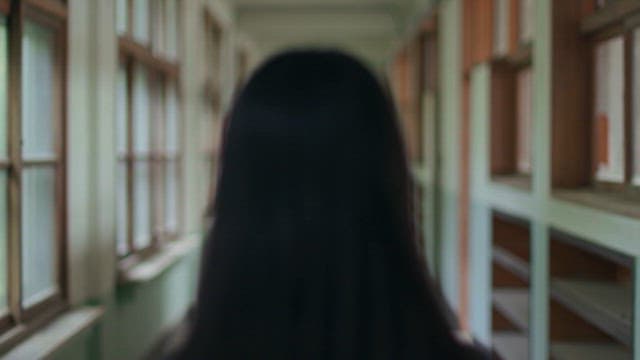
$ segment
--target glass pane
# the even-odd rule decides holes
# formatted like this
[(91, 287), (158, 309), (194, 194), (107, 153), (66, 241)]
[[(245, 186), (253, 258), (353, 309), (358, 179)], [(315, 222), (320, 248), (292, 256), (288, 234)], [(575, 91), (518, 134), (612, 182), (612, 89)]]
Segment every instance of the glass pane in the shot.
[(494, 31), (495, 55), (500, 56), (498, 57), (507, 55), (509, 42), (508, 40), (509, 36), (509, 0), (496, 0), (495, 5), (495, 20)]
[(177, 154), (179, 150), (179, 144), (180, 130), (178, 125), (179, 119), (179, 110), (177, 90), (175, 82), (169, 82), (167, 87), (166, 96), (166, 149), (169, 154)]
[[(636, 185), (640, 185), (640, 99), (640, 68), (636, 65), (635, 65), (634, 70), (632, 98), (634, 133), (634, 152), (633, 150), (634, 157), (633, 162), (634, 160), (633, 170), (634, 168), (633, 183)], [(633, 64), (637, 64), (640, 64), (640, 27), (634, 31), (633, 44)]]
[(150, 22), (149, 17), (150, 5), (149, 0), (133, 0), (133, 9), (134, 15), (133, 32), (133, 37), (138, 41), (145, 43), (149, 43)]
[[(8, 191), (7, 184), (7, 172), (0, 172), (0, 264), (7, 264), (8, 234), (8, 202), (7, 195)], [(8, 305), (8, 281), (7, 266), (0, 266), (0, 312), (4, 312)]]
[(54, 52), (54, 36), (51, 30), (36, 24), (28, 22), (24, 26), (22, 72), (23, 81), (22, 116), (23, 154), (27, 157), (38, 157), (55, 155), (54, 113), (58, 110), (54, 104), (56, 97), (54, 85), (55, 81), (54, 72), (55, 57)]
[(156, 78), (153, 81), (153, 85), (151, 88), (151, 92), (152, 100), (150, 105), (152, 106), (151, 121), (151, 127), (150, 131), (153, 138), (152, 145), (154, 150), (160, 153), (164, 153), (165, 147), (165, 128), (166, 116), (165, 112), (166, 108), (165, 96), (166, 88), (166, 83), (164, 79)]
[(165, 199), (165, 229), (171, 231), (177, 230), (177, 214), (178, 200), (177, 196), (178, 192), (178, 167), (175, 161), (167, 162), (165, 178), (165, 192), (166, 190)]
[(527, 68), (518, 72), (517, 79), (517, 169), (519, 173), (527, 174), (531, 174), (531, 166), (532, 146), (531, 142), (533, 109), (532, 108), (532, 73), (531, 68)]
[(211, 117), (204, 117), (200, 122), (200, 131), (199, 137), (200, 153), (204, 156), (208, 156), (217, 151), (216, 136), (216, 127), (214, 122), (211, 115)]
[(520, 37), (520, 41), (523, 43), (527, 43), (533, 40), (534, 33), (535, 19), (535, 0), (520, 0), (520, 27), (519, 31)]
[(625, 158), (624, 149), (624, 60), (624, 39), (619, 36), (598, 44), (595, 53), (595, 109), (597, 161), (597, 179), (602, 181), (615, 182), (623, 182)]
[[(241, 50), (237, 52), (237, 58), (236, 81), (236, 86), (241, 87), (244, 83), (248, 75), (248, 56), (246, 51)], [(428, 71), (425, 71), (425, 77), (428, 77)], [(425, 68), (428, 69), (428, 64), (425, 64)], [(425, 49), (425, 53), (429, 50)]]
[(199, 193), (206, 195), (201, 197), (201, 204), (198, 205), (202, 207), (203, 211), (207, 211), (209, 204), (209, 196), (212, 196), (215, 191), (216, 181), (217, 180), (214, 176), (214, 170), (215, 164), (212, 158), (204, 158), (202, 162), (202, 166), (200, 169), (200, 173), (199, 177), (200, 181), (199, 185), (200, 187)]
[(148, 153), (150, 150), (150, 95), (148, 71), (143, 66), (137, 65), (134, 68), (133, 99), (133, 111), (134, 151), (139, 154), (142, 153)]
[(151, 168), (153, 181), (151, 185), (152, 189), (152, 193), (153, 209), (152, 208), (153, 218), (152, 225), (154, 233), (162, 232), (165, 228), (165, 212), (166, 198), (165, 200), (166, 192), (165, 174), (166, 170), (166, 161), (161, 162), (155, 162)]
[(22, 281), (23, 295), (23, 303), (27, 306), (45, 298), (56, 288), (56, 271), (55, 267), (56, 249), (56, 202), (55, 189), (56, 169), (49, 167), (40, 167), (38, 168), (25, 168), (23, 173), (22, 206), (22, 265), (23, 277)]
[(128, 0), (117, 0), (116, 7), (116, 22), (117, 32), (119, 35), (126, 34), (128, 31), (129, 12), (128, 5)]
[(210, 26), (207, 30), (207, 40), (205, 46), (205, 56), (202, 62), (203, 70), (206, 75), (206, 81), (211, 81), (214, 85), (219, 82), (221, 57), (221, 32), (213, 24), (209, 24)]
[(176, 0), (166, 0), (166, 33), (166, 49), (167, 53), (170, 57), (177, 58), (178, 36), (178, 4)]
[(134, 171), (134, 211), (133, 215), (134, 229), (134, 244), (137, 249), (145, 248), (150, 244), (151, 240), (150, 213), (150, 168), (148, 163), (144, 162), (139, 162), (135, 164)]
[(165, 14), (166, 8), (164, 4), (167, 0), (158, 0), (153, 3), (152, 16), (153, 26), (152, 30), (153, 46), (153, 50), (160, 53), (166, 53), (166, 19)]
[(117, 226), (117, 249), (119, 255), (124, 255), (129, 252), (127, 240), (128, 220), (128, 200), (127, 177), (127, 168), (125, 162), (119, 162), (117, 166), (116, 183), (116, 192), (117, 196), (116, 200), (117, 212), (116, 216)]
[(128, 133), (127, 120), (128, 103), (127, 84), (127, 74), (125, 66), (120, 65), (117, 77), (116, 102), (116, 123), (117, 151), (119, 155), (126, 154), (127, 150), (127, 137)]
[(0, 17), (0, 157), (7, 158), (8, 145), (7, 144), (7, 129), (8, 111), (7, 107), (8, 93), (7, 89), (8, 85), (8, 31), (5, 17)]

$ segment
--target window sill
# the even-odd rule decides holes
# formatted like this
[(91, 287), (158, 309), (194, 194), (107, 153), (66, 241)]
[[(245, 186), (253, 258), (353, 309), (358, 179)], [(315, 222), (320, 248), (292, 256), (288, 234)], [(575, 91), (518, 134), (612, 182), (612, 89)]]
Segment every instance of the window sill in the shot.
[(181, 240), (174, 241), (163, 246), (146, 258), (134, 259), (134, 261), (122, 261), (120, 267), (118, 277), (118, 283), (122, 285), (127, 284), (135, 284), (144, 283), (154, 279), (163, 273), (185, 256), (201, 245), (201, 234), (186, 237)]
[(621, 215), (640, 219), (640, 204), (637, 200), (631, 199), (622, 192), (615, 192), (598, 190), (591, 188), (583, 188), (585, 189), (565, 190), (557, 190), (552, 193), (558, 199), (575, 203), (597, 209)]
[[(11, 350), (2, 356), (3, 359), (38, 359), (47, 358), (68, 343), (77, 336), (93, 326), (104, 314), (104, 309), (101, 307), (83, 307), (78, 309), (69, 311), (62, 314), (11, 349)], [(14, 331), (20, 331), (19, 328)]]
[(530, 192), (532, 190), (532, 186), (531, 175), (519, 174), (511, 174), (507, 175), (493, 175), (490, 180), (495, 183), (504, 185)]

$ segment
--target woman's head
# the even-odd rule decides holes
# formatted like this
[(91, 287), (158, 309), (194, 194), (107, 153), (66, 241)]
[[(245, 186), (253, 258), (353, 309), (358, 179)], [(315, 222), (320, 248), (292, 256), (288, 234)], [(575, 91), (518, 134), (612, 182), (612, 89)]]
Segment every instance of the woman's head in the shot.
[(418, 253), (414, 234), (410, 183), (402, 142), (390, 100), (374, 76), (361, 63), (344, 54), (322, 51), (294, 51), (277, 56), (258, 69), (238, 97), (226, 125), (217, 192), (213, 209), (214, 223), (204, 250), (196, 323), (189, 347), (192, 355), (215, 356), (225, 359), (253, 358), (300, 359), (412, 358), (419, 355), (455, 356), (450, 330), (428, 285), (424, 266)]
[[(318, 206), (318, 202), (329, 203), (332, 208), (359, 195), (363, 201), (372, 199), (364, 192), (386, 189), (383, 183), (390, 183), (390, 176), (396, 176), (406, 168), (401, 142), (391, 103), (374, 76), (362, 65), (352, 58), (337, 52), (299, 51), (282, 54), (272, 59), (259, 69), (240, 94), (230, 114), (225, 136), (220, 181), (215, 213), (225, 205), (225, 198), (236, 193), (228, 189), (243, 187), (255, 194), (261, 205), (276, 206), (286, 198)], [(306, 197), (323, 195), (309, 203)], [(363, 205), (359, 203), (348, 202), (349, 207)], [(390, 171), (389, 166), (395, 167), (400, 171)]]

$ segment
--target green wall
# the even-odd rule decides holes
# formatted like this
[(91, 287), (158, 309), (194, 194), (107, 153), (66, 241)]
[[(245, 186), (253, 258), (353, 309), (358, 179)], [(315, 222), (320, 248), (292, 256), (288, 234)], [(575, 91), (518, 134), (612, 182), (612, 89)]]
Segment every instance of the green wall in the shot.
[(189, 307), (193, 304), (199, 264), (199, 249), (187, 255), (161, 275), (147, 283), (118, 286), (114, 292), (102, 298), (89, 302), (93, 305), (99, 304), (105, 307), (106, 313), (100, 322), (73, 340), (54, 355), (53, 359), (65, 360), (76, 359), (117, 359), (121, 360), (142, 358), (155, 344), (159, 335), (168, 330), (182, 319)]

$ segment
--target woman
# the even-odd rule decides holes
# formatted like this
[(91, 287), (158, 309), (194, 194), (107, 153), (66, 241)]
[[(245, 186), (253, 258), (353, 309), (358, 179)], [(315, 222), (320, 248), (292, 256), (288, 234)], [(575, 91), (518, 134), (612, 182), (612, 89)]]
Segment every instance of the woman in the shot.
[(195, 320), (190, 337), (179, 357), (189, 359), (469, 359), (477, 355), (456, 341), (434, 289), (429, 285), (424, 262), (418, 251), (407, 161), (391, 102), (372, 74), (356, 60), (338, 53), (317, 51), (296, 51), (277, 56), (259, 69), (238, 97), (225, 131), (220, 177), (213, 211), (215, 220), (203, 251), (203, 261)]

